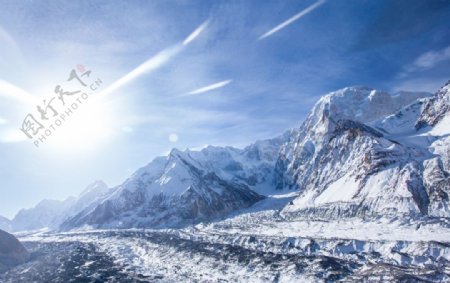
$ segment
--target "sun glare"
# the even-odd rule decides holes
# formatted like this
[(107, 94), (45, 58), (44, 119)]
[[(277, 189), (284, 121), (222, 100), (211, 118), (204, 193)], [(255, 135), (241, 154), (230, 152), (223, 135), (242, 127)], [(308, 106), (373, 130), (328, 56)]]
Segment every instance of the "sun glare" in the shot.
[(66, 153), (78, 153), (95, 149), (104, 144), (110, 139), (113, 133), (113, 123), (114, 117), (112, 109), (108, 109), (108, 104), (104, 103), (101, 99), (95, 99), (91, 98), (82, 105), (68, 117), (66, 119), (47, 139), (43, 147), (47, 148), (50, 150), (63, 151)]

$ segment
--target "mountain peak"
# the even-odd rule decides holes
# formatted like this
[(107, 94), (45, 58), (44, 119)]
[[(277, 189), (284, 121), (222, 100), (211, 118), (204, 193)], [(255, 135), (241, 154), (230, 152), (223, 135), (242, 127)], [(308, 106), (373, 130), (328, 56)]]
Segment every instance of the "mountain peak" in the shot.
[(384, 91), (377, 90), (363, 86), (353, 86), (344, 88), (327, 94), (320, 98), (313, 108), (305, 122), (310, 126), (315, 125), (320, 121), (324, 121), (324, 119), (329, 117), (336, 122), (341, 119), (354, 120), (363, 123), (368, 123), (394, 113), (403, 107), (412, 103), (418, 99), (431, 96), (433, 94), (422, 92), (398, 92), (392, 95)]
[(81, 198), (87, 195), (94, 194), (96, 194), (100, 192), (105, 192), (108, 188), (107, 184), (103, 181), (101, 180), (97, 180), (95, 181), (86, 187), (86, 189), (81, 192), (79, 196), (79, 198)]
[(330, 93), (329, 94), (329, 95), (340, 96), (344, 96), (351, 97), (353, 96), (358, 99), (366, 96), (375, 91), (380, 92), (379, 90), (374, 89), (374, 88), (362, 85), (357, 85), (353, 86), (350, 86), (339, 89)]

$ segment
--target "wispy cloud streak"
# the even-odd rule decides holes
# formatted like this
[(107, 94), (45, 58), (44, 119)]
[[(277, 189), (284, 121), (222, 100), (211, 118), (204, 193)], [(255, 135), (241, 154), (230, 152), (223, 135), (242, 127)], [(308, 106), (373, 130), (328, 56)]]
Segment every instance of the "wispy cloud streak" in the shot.
[(0, 79), (0, 97), (4, 97), (17, 101), (24, 103), (32, 104), (37, 102), (37, 99), (32, 95), (28, 93), (28, 92), (17, 86), (4, 80)]
[(2, 39), (8, 44), (12, 46), (13, 48), (18, 49), (18, 46), (15, 40), (11, 37), (9, 33), (0, 26), (0, 39)]
[(208, 21), (206, 21), (193, 31), (182, 43), (165, 49), (149, 59), (122, 77), (112, 84), (102, 92), (102, 95), (107, 95), (113, 92), (119, 88), (127, 84), (145, 73), (148, 73), (157, 69), (161, 67), (178, 54), (182, 51), (185, 46), (186, 46), (198, 37), (208, 25)]
[(442, 62), (450, 60), (450, 46), (448, 46), (441, 50), (432, 50), (424, 53), (415, 59), (413, 63), (408, 65), (404, 67), (404, 71), (399, 74), (399, 78), (406, 77), (409, 73), (431, 69), (435, 67)]
[(227, 80), (219, 82), (194, 90), (180, 96), (188, 96), (200, 94), (213, 90), (218, 89), (224, 87), (233, 81), (231, 80)]
[(185, 45), (189, 44), (191, 42), (196, 38), (202, 33), (204, 29), (206, 29), (209, 23), (209, 21), (206, 21), (203, 23), (195, 30), (184, 40), (182, 44)]
[(308, 14), (320, 6), (325, 3), (325, 0), (319, 0), (302, 11), (285, 21), (274, 28), (270, 30), (258, 38), (258, 40), (264, 39), (264, 38), (268, 37), (277, 32)]
[(160, 52), (137, 67), (116, 81), (107, 88), (100, 94), (107, 95), (113, 92), (119, 88), (127, 84), (145, 73), (147, 73), (155, 70), (167, 63), (167, 62), (181, 51), (181, 46), (173, 46), (175, 47), (168, 48)]

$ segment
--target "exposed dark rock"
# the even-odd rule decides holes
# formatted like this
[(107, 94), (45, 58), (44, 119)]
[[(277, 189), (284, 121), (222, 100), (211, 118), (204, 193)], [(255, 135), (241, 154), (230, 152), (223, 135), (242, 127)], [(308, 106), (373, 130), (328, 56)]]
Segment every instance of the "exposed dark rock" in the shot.
[(25, 262), (29, 259), (30, 255), (21, 243), (12, 235), (0, 229), (0, 273), (12, 267)]

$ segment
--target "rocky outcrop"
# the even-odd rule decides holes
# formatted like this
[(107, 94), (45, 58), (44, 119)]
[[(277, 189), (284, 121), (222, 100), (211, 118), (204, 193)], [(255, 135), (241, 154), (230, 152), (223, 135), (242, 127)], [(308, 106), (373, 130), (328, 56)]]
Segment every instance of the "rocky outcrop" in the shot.
[(0, 273), (12, 267), (25, 262), (30, 258), (30, 254), (18, 240), (12, 235), (0, 229)]
[(8, 218), (1, 216), (0, 217), (0, 230), (3, 230), (8, 232), (11, 231), (11, 220), (8, 219)]
[(444, 116), (448, 114), (450, 110), (450, 96), (449, 92), (450, 84), (449, 80), (435, 95), (435, 96), (428, 100), (426, 102), (422, 109), (422, 112), (420, 117), (417, 121), (415, 126), (417, 130), (418, 130), (427, 126), (435, 126), (438, 122), (442, 120)]

